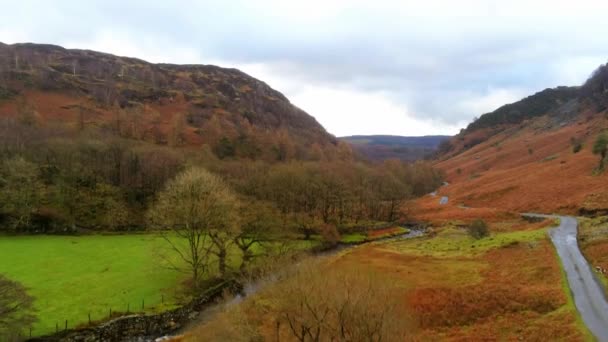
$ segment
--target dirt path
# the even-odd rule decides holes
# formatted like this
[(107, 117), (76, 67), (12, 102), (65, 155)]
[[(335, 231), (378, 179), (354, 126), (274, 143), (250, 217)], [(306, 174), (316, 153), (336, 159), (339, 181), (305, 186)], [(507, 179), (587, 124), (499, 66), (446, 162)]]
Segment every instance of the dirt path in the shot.
[(556, 248), (567, 276), (568, 283), (574, 299), (576, 307), (580, 313), (584, 322), (590, 330), (599, 341), (608, 341), (608, 303), (602, 287), (586, 260), (580, 251), (577, 242), (577, 219), (567, 216), (558, 216), (531, 214), (524, 214), (528, 216), (554, 218), (560, 218), (560, 225), (549, 232), (552, 241)]

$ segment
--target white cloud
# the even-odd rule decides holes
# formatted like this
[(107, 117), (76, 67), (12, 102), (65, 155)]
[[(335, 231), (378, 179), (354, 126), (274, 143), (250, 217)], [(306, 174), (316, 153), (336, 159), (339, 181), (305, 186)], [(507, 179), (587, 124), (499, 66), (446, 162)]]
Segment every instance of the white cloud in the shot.
[(469, 98), (462, 100), (459, 106), (462, 111), (465, 112), (471, 113), (476, 116), (490, 112), (505, 104), (512, 103), (532, 94), (521, 89), (490, 89), (487, 90), (485, 94), (471, 94)]
[(331, 132), (338, 135), (364, 133), (420, 134), (454, 133), (474, 117), (548, 87), (580, 84), (599, 64), (608, 61), (608, 27), (605, 23), (608, 1), (602, 0), (514, 0), (510, 1), (484, 0), (445, 1), (441, 0), (311, 0), (307, 1), (259, 0), (152, 2), (144, 0), (93, 0), (84, 2), (72, 0), (20, 0), (4, 4), (0, 24), (0, 41), (7, 43), (28, 41), (91, 49), (158, 62), (215, 64), (226, 67), (236, 67), (268, 83), (316, 118)]
[(314, 113), (320, 122), (329, 132), (339, 136), (364, 134), (383, 134), (416, 136), (428, 134), (455, 134), (459, 127), (436, 122), (432, 120), (424, 120), (411, 115), (407, 107), (393, 102), (385, 94), (374, 92), (363, 92), (347, 89), (316, 87), (307, 87), (292, 97), (293, 102), (301, 108), (310, 113)]

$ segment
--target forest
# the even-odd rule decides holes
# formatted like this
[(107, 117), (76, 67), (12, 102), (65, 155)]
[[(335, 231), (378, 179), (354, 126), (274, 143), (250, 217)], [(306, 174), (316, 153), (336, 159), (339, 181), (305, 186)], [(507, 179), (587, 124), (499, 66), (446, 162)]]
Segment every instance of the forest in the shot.
[(264, 203), (288, 226), (292, 225), (313, 230), (324, 224), (342, 227), (367, 221), (393, 222), (399, 219), (398, 210), (408, 200), (431, 191), (441, 183), (441, 175), (427, 164), (421, 162), (410, 164), (392, 161), (372, 165), (353, 160), (268, 162), (257, 160), (230, 158), (219, 159), (207, 145), (199, 148), (173, 148), (120, 137), (100, 130), (92, 130), (76, 132), (60, 126), (39, 126), (26, 120), (6, 118), (0, 121), (1, 168), (0, 173), (0, 207), (4, 229), (14, 233), (82, 232), (110, 230), (117, 231), (146, 230), (145, 212), (168, 181), (184, 170), (194, 167), (201, 167), (221, 176), (238, 195), (241, 203), (254, 204)]

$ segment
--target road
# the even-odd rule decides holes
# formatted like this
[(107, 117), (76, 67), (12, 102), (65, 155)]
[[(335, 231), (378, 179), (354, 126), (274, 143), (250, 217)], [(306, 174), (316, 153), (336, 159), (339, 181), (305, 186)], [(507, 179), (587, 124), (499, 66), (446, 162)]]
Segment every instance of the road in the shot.
[(598, 340), (608, 342), (608, 303), (602, 287), (586, 260), (580, 251), (577, 242), (577, 219), (567, 216), (558, 216), (531, 214), (523, 214), (527, 216), (554, 218), (560, 218), (560, 224), (557, 228), (551, 229), (549, 233), (552, 241), (555, 246), (567, 276), (568, 283), (573, 296), (576, 307), (580, 313), (585, 324)]

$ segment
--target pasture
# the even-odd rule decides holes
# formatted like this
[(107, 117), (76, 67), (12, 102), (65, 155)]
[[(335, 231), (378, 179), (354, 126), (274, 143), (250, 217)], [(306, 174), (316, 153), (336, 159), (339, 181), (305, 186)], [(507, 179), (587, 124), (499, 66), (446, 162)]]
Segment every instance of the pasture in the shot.
[[(187, 275), (167, 267), (162, 254), (168, 255), (167, 244), (158, 234), (132, 234), (127, 235), (54, 236), (0, 236), (0, 272), (9, 278), (23, 284), (35, 299), (35, 306), (38, 322), (34, 324), (33, 335), (37, 336), (54, 332), (57, 324), (63, 330), (67, 319), (69, 329), (87, 323), (90, 315), (92, 321), (107, 319), (111, 310), (115, 312), (142, 312), (142, 300), (145, 313), (171, 308), (188, 298), (180, 291)], [(229, 266), (236, 269), (240, 263), (239, 252), (233, 247), (228, 258)], [(304, 249), (310, 247), (313, 242), (294, 241), (293, 246)], [(255, 252), (261, 252), (258, 247)]]

